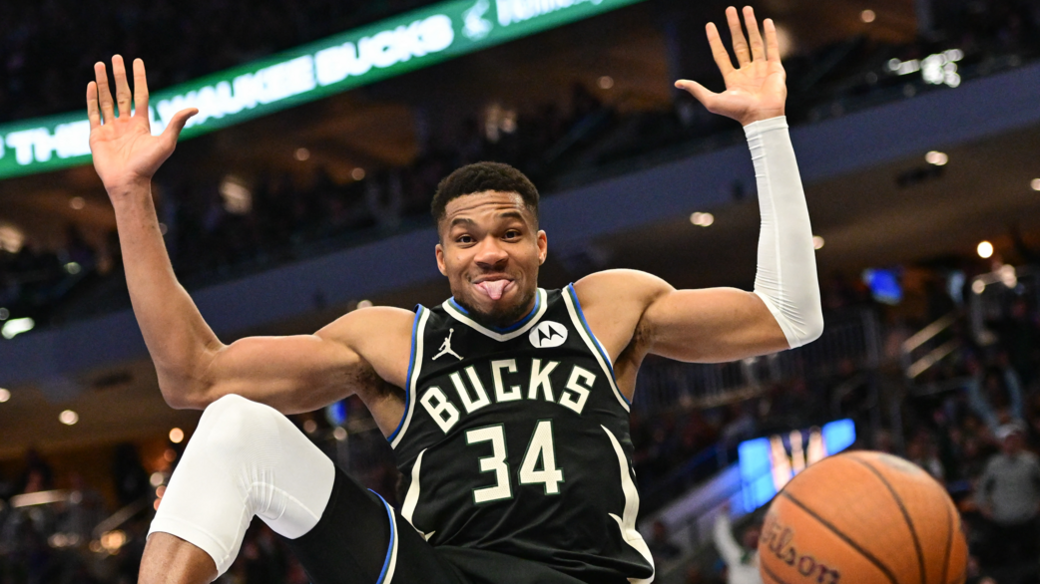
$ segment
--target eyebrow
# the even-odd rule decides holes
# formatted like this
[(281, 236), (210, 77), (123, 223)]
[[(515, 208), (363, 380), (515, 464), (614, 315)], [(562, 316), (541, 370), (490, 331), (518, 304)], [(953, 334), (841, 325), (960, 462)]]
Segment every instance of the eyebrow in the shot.
[[(465, 217), (458, 217), (453, 219), (449, 225), (449, 229), (453, 228), (457, 225), (463, 225), (468, 227), (477, 225), (477, 223), (472, 219)], [(497, 219), (517, 219), (523, 221), (524, 219), (523, 214), (518, 211), (511, 210), (503, 212), (497, 215)]]
[(453, 219), (449, 226), (449, 229), (461, 224), (461, 225), (470, 226), (476, 225), (476, 222), (471, 219), (463, 217), (459, 217), (454, 219)]
[(522, 221), (524, 218), (522, 214), (518, 211), (507, 211), (498, 215), (499, 219), (504, 219), (511, 218), (518, 219)]

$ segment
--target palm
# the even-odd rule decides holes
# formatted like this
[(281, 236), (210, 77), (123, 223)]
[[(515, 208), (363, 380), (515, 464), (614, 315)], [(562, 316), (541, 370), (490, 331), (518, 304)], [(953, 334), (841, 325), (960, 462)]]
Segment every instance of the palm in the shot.
[(728, 75), (724, 76), (726, 90), (720, 94), (720, 101), (715, 105), (713, 113), (719, 113), (739, 120), (747, 118), (750, 113), (759, 110), (763, 110), (783, 112), (786, 95), (786, 75), (781, 63), (765, 62), (767, 63), (756, 63), (734, 70)]
[[(95, 65), (96, 81), (87, 85), (87, 108), (91, 126), (90, 143), (94, 166), (109, 193), (119, 192), (123, 187), (141, 181), (148, 181), (175, 149), (177, 138), (187, 120), (196, 110), (182, 110), (175, 115), (164, 132), (158, 136), (151, 135), (148, 114), (148, 92), (144, 63), (138, 59), (134, 63), (136, 96), (131, 94), (122, 58), (117, 55), (112, 60), (119, 114), (116, 118), (113, 99), (108, 86), (108, 77), (103, 62)], [(131, 102), (136, 108), (131, 115)]]
[(106, 184), (122, 175), (127, 177), (150, 178), (172, 151), (162, 139), (151, 135), (147, 118), (123, 116), (101, 126), (92, 128), (90, 136), (90, 144), (95, 167), (99, 175)]
[(765, 21), (765, 40), (759, 33), (753, 10), (745, 7), (744, 15), (749, 37), (745, 38), (736, 10), (732, 7), (727, 10), (727, 19), (733, 39), (733, 49), (739, 66), (735, 68), (714, 24), (707, 25), (707, 34), (714, 58), (724, 78), (726, 89), (723, 93), (713, 93), (694, 81), (683, 80), (676, 83), (677, 87), (687, 90), (711, 112), (735, 119), (745, 125), (763, 119), (783, 115), (786, 98), (786, 73), (780, 61), (778, 43), (775, 27), (769, 19)]

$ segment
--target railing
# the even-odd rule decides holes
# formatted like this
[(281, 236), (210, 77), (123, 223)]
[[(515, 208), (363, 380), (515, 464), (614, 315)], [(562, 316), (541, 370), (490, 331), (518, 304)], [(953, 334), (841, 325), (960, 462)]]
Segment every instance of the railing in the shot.
[(956, 326), (961, 320), (959, 312), (955, 311), (940, 318), (922, 329), (904, 341), (901, 347), (901, 362), (906, 378), (912, 381), (931, 368), (962, 346), (962, 339), (957, 333)]
[(986, 328), (986, 323), (999, 320), (1005, 317), (1009, 312), (1013, 312), (1016, 299), (1021, 299), (1034, 306), (1040, 305), (1040, 268), (1032, 266), (1015, 267), (1005, 263), (993, 271), (979, 276), (973, 279), (971, 288), (973, 292), (969, 301), (970, 322), (972, 333), (977, 343), (984, 345), (992, 343), (996, 336)]

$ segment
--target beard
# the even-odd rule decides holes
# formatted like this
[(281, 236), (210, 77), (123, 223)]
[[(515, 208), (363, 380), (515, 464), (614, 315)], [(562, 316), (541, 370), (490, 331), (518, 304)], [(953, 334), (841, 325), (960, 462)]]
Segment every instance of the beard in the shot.
[(536, 288), (530, 291), (515, 304), (500, 311), (492, 312), (483, 312), (463, 299), (456, 296), (455, 301), (467, 311), (472, 319), (483, 326), (493, 328), (505, 328), (517, 322), (529, 312), (531, 303), (537, 292)]

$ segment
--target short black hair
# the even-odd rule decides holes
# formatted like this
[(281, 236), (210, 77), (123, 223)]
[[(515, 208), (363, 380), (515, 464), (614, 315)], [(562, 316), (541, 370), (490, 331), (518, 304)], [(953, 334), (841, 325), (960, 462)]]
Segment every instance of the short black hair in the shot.
[(431, 205), (431, 213), (438, 224), (445, 216), (448, 202), (461, 196), (488, 191), (510, 192), (519, 194), (525, 205), (533, 214), (537, 225), (538, 216), (539, 194), (533, 183), (519, 170), (507, 164), (495, 162), (478, 162), (461, 167), (450, 174), (439, 183)]

